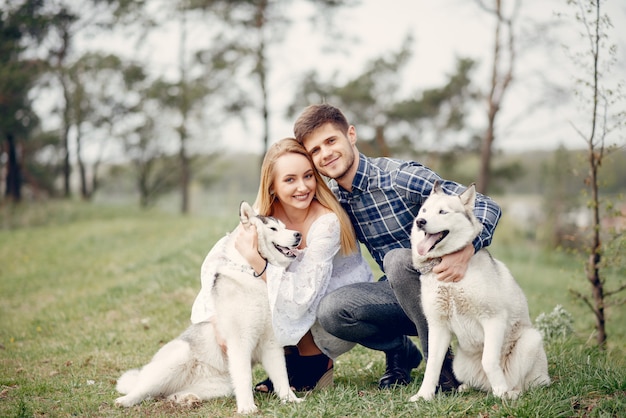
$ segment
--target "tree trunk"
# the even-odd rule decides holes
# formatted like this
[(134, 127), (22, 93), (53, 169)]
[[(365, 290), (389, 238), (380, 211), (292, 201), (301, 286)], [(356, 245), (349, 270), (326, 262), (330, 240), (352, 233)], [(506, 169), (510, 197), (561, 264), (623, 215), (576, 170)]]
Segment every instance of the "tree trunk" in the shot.
[(600, 216), (600, 206), (598, 176), (598, 172), (602, 161), (604, 148), (604, 137), (597, 138), (596, 129), (598, 122), (598, 106), (600, 98), (599, 73), (599, 55), (601, 38), (600, 33), (600, 1), (594, 5), (596, 10), (595, 35), (592, 39), (593, 73), (593, 107), (591, 119), (591, 127), (588, 139), (589, 176), (587, 180), (590, 188), (592, 198), (591, 202), (592, 216), (592, 239), (587, 268), (587, 278), (592, 287), (593, 307), (596, 322), (597, 342), (601, 350), (606, 348), (607, 337), (605, 323), (605, 313), (604, 286), (600, 276), (600, 265), (602, 249), (600, 234), (601, 229)]
[(180, 67), (180, 81), (181, 87), (180, 92), (181, 96), (180, 99), (181, 125), (179, 129), (180, 144), (179, 151), (179, 156), (181, 168), (180, 180), (181, 194), (181, 213), (185, 214), (189, 213), (189, 195), (190, 175), (189, 158), (186, 151), (187, 133), (187, 128), (189, 109), (188, 87), (185, 57), (186, 51), (187, 25), (185, 10), (181, 10), (181, 24), (180, 55), (179, 59)]
[(265, 15), (267, 10), (268, 4), (267, 0), (259, 1), (255, 24), (259, 40), (257, 51), (257, 57), (256, 70), (255, 70), (259, 77), (261, 91), (263, 127), (263, 151), (261, 161), (269, 146), (269, 103), (267, 85), (267, 69), (265, 53), (266, 53), (265, 48), (264, 28), (266, 23)]
[(16, 203), (21, 201), (21, 193), (22, 179), (21, 166), (19, 160), (19, 155), (15, 139), (12, 133), (8, 133), (6, 136), (8, 160), (8, 166), (7, 170), (5, 195)]
[(379, 149), (380, 155), (384, 157), (389, 157), (390, 153), (389, 148), (386, 142), (384, 134), (384, 126), (376, 126), (375, 131), (375, 141)]
[(82, 147), (82, 134), (80, 126), (77, 126), (76, 143), (76, 157), (79, 170), (80, 184), (81, 195), (82, 199), (87, 200), (90, 198), (90, 194), (89, 189), (87, 184), (86, 173), (86, 168), (83, 160), (81, 151)]
[[(498, 113), (501, 109), (504, 96), (513, 78), (513, 71), (515, 59), (515, 42), (513, 24), (519, 3), (517, 1), (509, 18), (504, 18), (501, 0), (495, 0), (495, 9), (489, 11), (495, 15), (496, 21), (490, 90), (487, 98), (488, 111), (487, 126), (481, 149), (481, 157), (477, 187), (477, 191), (483, 194), (488, 194), (491, 178), (491, 165), (493, 145), (496, 140), (496, 132), (495, 127)], [(506, 41), (501, 40), (503, 28), (508, 32)], [(502, 51), (503, 44), (507, 49), (509, 57), (504, 57)], [(506, 65), (506, 70), (501, 70), (502, 65)]]

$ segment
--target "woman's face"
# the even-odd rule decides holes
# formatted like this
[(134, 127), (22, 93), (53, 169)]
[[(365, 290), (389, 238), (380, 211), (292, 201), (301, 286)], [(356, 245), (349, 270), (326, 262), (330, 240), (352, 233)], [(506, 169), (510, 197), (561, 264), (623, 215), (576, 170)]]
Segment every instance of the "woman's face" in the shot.
[(308, 208), (314, 196), (316, 188), (316, 180), (313, 169), (309, 161), (305, 156), (295, 153), (287, 153), (278, 158), (275, 163), (274, 169), (273, 190), (277, 199), (282, 203), (283, 207), (292, 207), (298, 209), (304, 209)]

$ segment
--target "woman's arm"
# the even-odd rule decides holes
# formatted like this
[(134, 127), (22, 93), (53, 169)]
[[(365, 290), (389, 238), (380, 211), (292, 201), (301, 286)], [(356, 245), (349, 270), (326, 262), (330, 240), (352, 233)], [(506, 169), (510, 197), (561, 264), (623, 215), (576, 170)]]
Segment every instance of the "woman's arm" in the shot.
[(332, 276), (334, 258), (340, 249), (340, 226), (337, 217), (333, 214), (326, 214), (316, 220), (311, 227), (307, 234), (307, 247), (287, 269), (269, 265), (267, 271), (268, 293), (273, 316), (273, 324), (277, 338), (282, 345), (291, 345), (296, 344), (315, 322), (317, 306), (326, 292)]

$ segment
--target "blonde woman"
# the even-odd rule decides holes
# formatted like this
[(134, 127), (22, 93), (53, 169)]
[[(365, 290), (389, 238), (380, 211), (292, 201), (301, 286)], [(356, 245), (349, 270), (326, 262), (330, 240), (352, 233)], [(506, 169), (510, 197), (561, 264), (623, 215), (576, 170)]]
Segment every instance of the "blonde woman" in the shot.
[[(298, 256), (287, 269), (269, 265), (259, 254), (256, 247), (256, 230), (252, 227), (236, 229), (236, 247), (247, 260), (260, 278), (267, 282), (274, 329), (278, 342), (285, 347), (285, 355), (290, 383), (297, 392), (331, 385), (333, 381), (333, 359), (352, 348), (355, 344), (337, 338), (326, 332), (317, 322), (316, 313), (320, 300), (328, 293), (345, 285), (373, 280), (372, 271), (361, 254), (350, 220), (314, 166), (306, 150), (294, 138), (286, 138), (272, 145), (266, 154), (262, 165), (260, 184), (255, 207), (259, 214), (274, 217), (285, 223), (287, 228), (300, 231), (303, 236)], [(220, 256), (215, 247), (204, 262), (202, 272), (203, 288), (192, 309), (192, 322), (201, 322), (213, 316), (207, 298), (202, 296), (206, 286), (211, 286), (205, 275), (210, 274)], [(267, 379), (254, 387), (257, 391), (268, 392), (273, 390), (271, 381)]]

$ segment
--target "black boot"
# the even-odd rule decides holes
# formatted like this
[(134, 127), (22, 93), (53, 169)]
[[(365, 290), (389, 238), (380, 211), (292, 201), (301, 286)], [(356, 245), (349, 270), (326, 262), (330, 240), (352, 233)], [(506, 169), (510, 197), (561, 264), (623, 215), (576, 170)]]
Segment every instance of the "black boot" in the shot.
[[(320, 389), (333, 385), (333, 361), (323, 353), (311, 356), (301, 356), (296, 346), (285, 347), (285, 357), (289, 383), (293, 390), (297, 392), (310, 391), (314, 389)], [(254, 386), (256, 392), (274, 392), (273, 382), (268, 378)]]
[(453, 359), (453, 355), (450, 349), (449, 349), (444, 359), (439, 379), (439, 382), (437, 387), (437, 391), (444, 392), (451, 392), (456, 390), (460, 386), (460, 382), (456, 378), (453, 372), (452, 365)]
[(386, 371), (379, 381), (379, 389), (386, 389), (396, 385), (408, 385), (411, 381), (410, 371), (419, 365), (422, 359), (421, 353), (412, 341), (407, 336), (403, 336), (404, 340), (402, 347), (391, 351), (385, 352), (386, 358)]

